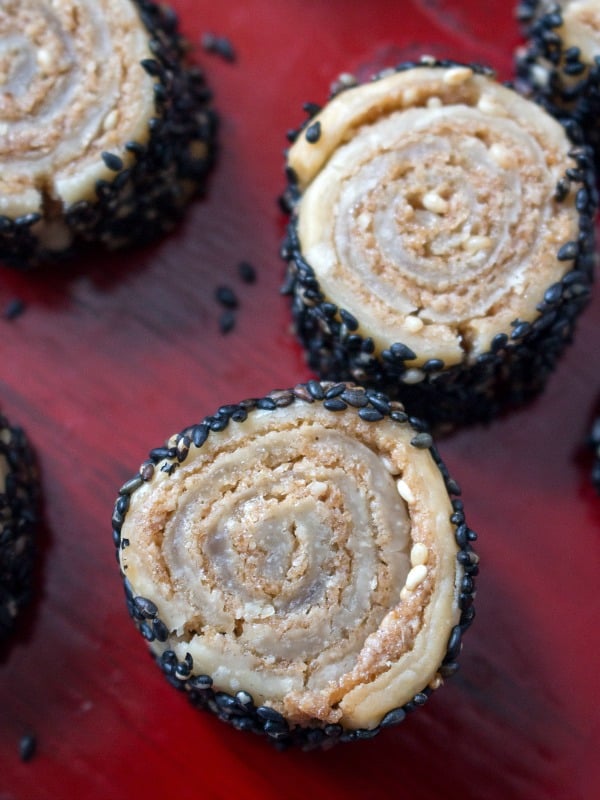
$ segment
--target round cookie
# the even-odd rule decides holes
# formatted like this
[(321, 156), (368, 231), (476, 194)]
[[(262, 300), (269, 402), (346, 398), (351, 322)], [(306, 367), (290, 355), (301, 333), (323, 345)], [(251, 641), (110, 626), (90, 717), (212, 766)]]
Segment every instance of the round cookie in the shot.
[(489, 70), (480, 67), (428, 60), (382, 73), (375, 80), (340, 91), (300, 129), (287, 155), (289, 185), (285, 198), (292, 217), (282, 252), (288, 264), (287, 292), (291, 295), (294, 324), (311, 366), (323, 379), (359, 381), (399, 398), (410, 412), (437, 424), (485, 421), (539, 393), (573, 332), (575, 320), (587, 301), (593, 268), (593, 218), (595, 199), (588, 149), (574, 148), (561, 125), (540, 107), (497, 81)]
[(457, 485), (449, 477), (430, 436), (398, 403), (358, 386), (313, 382), (227, 406), (154, 449), (136, 476), (122, 487), (113, 514), (114, 536), (130, 614), (170, 682), (195, 704), (242, 729), (264, 734), (282, 745), (298, 744), (304, 747), (371, 737), (424, 703), (432, 691), (456, 670), (462, 635), (473, 619), (474, 580), (479, 561), (471, 546), (476, 535), (467, 527)]
[(0, 10), (0, 69), (4, 77), (0, 108), (0, 260), (21, 268), (64, 256), (83, 243), (100, 243), (109, 249), (146, 242), (172, 227), (194, 194), (203, 190), (214, 155), (216, 120), (202, 72), (188, 60), (188, 47), (178, 30), (176, 15), (167, 7), (143, 0), (60, 0), (50, 3), (39, 0), (7, 0)]

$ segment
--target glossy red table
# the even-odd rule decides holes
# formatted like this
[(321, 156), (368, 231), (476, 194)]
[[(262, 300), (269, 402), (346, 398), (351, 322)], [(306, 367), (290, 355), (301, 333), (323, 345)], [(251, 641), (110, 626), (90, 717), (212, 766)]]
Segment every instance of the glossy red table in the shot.
[[(282, 187), (285, 131), (301, 122), (303, 101), (324, 102), (330, 82), (343, 70), (365, 77), (374, 69), (425, 53), (491, 63), (503, 78), (510, 78), (513, 48), (520, 39), (509, 3), (441, 0), (370, 1), (245, 0), (220, 3), (180, 0), (173, 3), (215, 94), (221, 117), (221, 152), (206, 199), (194, 203), (180, 228), (158, 244), (132, 253), (103, 257), (24, 275), (0, 268), (0, 309), (16, 296), (26, 303), (25, 313), (13, 320), (0, 319), (0, 408), (27, 430), (40, 458), (45, 501), (37, 600), (24, 616), (20, 632), (0, 652), (0, 800), (171, 798), (310, 798), (386, 797), (506, 800), (593, 800), (600, 795), (599, 562), (600, 500), (591, 488), (585, 440), (599, 392), (600, 298), (596, 295), (581, 320), (576, 339), (541, 398), (486, 428), (465, 429), (440, 443), (442, 455), (462, 487), (469, 521), (478, 534), (482, 566), (475, 624), (466, 637), (461, 670), (422, 710), (373, 740), (339, 747), (325, 753), (276, 752), (268, 743), (197, 712), (163, 680), (127, 616), (112, 545), (110, 519), (116, 490), (169, 434), (225, 404), (311, 377), (291, 333), (287, 302), (277, 293), (284, 273), (277, 253), (285, 222), (275, 200)], [(235, 330), (223, 336), (214, 291), (221, 283), (236, 289), (240, 299)], [(229, 37), (238, 54), (235, 64), (203, 51), (199, 43), (205, 31)], [(26, 764), (19, 759), (19, 738), (30, 731), (37, 737), (37, 755)], [(236, 265), (245, 258), (256, 266), (259, 278), (253, 286), (241, 283)]]

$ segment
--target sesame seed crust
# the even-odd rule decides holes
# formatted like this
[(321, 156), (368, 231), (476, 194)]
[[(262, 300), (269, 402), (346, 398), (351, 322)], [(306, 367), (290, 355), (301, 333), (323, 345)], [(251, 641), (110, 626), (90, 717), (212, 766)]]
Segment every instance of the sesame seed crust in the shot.
[[(154, 449), (136, 477), (122, 487), (113, 515), (113, 535), (124, 580), (129, 611), (168, 679), (198, 706), (243, 729), (265, 734), (280, 745), (297, 744), (308, 748), (328, 742), (369, 738), (427, 700), (431, 690), (456, 670), (461, 635), (473, 619), (474, 580), (479, 562), (471, 546), (475, 536), (465, 524), (459, 487), (451, 479), (422, 423), (409, 419), (401, 405), (355, 385), (313, 382), (227, 406), (168, 440), (164, 447)], [(365, 419), (360, 411), (372, 410), (379, 416)], [(410, 491), (400, 491), (399, 479)]]
[(18, 614), (30, 599), (33, 568), (34, 564), (36, 531), (39, 523), (39, 485), (37, 468), (32, 451), (22, 430), (18, 427), (11, 426), (4, 416), (0, 414), (0, 641), (14, 628)]

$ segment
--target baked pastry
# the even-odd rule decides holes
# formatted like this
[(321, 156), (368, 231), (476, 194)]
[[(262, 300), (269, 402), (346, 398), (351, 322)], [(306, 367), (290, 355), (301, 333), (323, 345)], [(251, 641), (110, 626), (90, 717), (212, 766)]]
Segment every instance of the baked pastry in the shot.
[(39, 482), (34, 456), (22, 430), (9, 424), (4, 416), (0, 414), (0, 641), (12, 630), (19, 612), (30, 598), (35, 549), (36, 532), (39, 522)]
[(550, 112), (559, 117), (567, 115), (566, 124), (579, 131), (574, 134), (593, 145), (597, 160), (600, 141), (600, 67), (597, 60), (600, 55), (600, 4), (595, 0), (523, 0), (516, 9), (527, 39), (526, 46), (518, 48), (516, 55), (517, 87), (543, 102)]
[(178, 32), (176, 15), (166, 7), (144, 0), (6, 0), (0, 8), (0, 63), (2, 78), (0, 101), (0, 261), (24, 268), (65, 255), (84, 242), (101, 243), (109, 248), (145, 242), (171, 228), (193, 194), (203, 189), (213, 158), (216, 121), (202, 72), (188, 62), (186, 43)]
[(225, 406), (151, 452), (138, 474), (121, 488), (113, 516), (114, 537), (131, 616), (172, 684), (186, 693), (192, 703), (245, 730), (265, 734), (281, 745), (296, 744), (306, 747), (370, 737), (424, 703), (433, 689), (456, 670), (462, 634), (474, 618), (473, 595), (479, 560), (471, 547), (475, 536), (466, 524), (458, 487), (448, 475), (429, 434), (396, 403), (356, 385), (311, 382), (261, 398)]
[(302, 127), (287, 154), (289, 185), (284, 199), (292, 215), (282, 253), (289, 267), (285, 290), (291, 295), (295, 329), (306, 350), (309, 364), (323, 379), (352, 380), (380, 389), (404, 402), (408, 410), (434, 424), (489, 420), (501, 410), (519, 404), (539, 392), (573, 331), (576, 317), (586, 303), (593, 267), (593, 216), (595, 200), (588, 149), (573, 147), (560, 124), (534, 103), (501, 84), (485, 68), (428, 60), (380, 74), (374, 81), (340, 91)]

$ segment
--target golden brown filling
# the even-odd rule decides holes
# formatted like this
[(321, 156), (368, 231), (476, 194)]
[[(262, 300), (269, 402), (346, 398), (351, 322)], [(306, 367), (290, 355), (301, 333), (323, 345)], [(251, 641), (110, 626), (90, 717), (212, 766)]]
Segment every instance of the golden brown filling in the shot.
[(449, 520), (451, 510), (443, 480), (429, 453), (410, 446), (411, 431), (388, 420), (375, 425), (360, 421), (354, 411), (333, 414), (319, 407), (296, 406), (272, 412), (256, 412), (243, 424), (211, 437), (201, 449), (193, 448), (185, 462), (169, 476), (158, 469), (152, 481), (136, 491), (121, 534), (131, 542), (120, 555), (123, 568), (136, 593), (151, 598), (159, 607), (159, 615), (172, 633), (168, 643), (152, 645), (157, 651), (172, 648), (182, 660), (188, 652), (193, 656), (195, 674), (209, 673), (221, 691), (249, 690), (256, 703), (268, 703), (300, 724), (312, 718), (357, 727), (376, 725), (387, 710), (403, 704), (435, 678), (453, 625), (458, 621), (456, 548)]
[(127, 0), (57, 0), (51, 3), (40, 0), (5, 0), (0, 10), (0, 213), (16, 215), (42, 210), (44, 203), (58, 202), (68, 205), (81, 199), (93, 199), (95, 181), (113, 175), (100, 158), (103, 151), (114, 153), (128, 163), (129, 157), (123, 145), (130, 140), (145, 141), (148, 136), (147, 122), (154, 112), (152, 82), (138, 62), (152, 56), (147, 45), (148, 35), (133, 4)]
[(298, 205), (298, 230), (303, 253), (315, 271), (326, 297), (358, 317), (363, 335), (372, 336), (380, 351), (396, 341), (405, 343), (417, 353), (416, 365), (435, 356), (449, 365), (484, 352), (497, 332), (510, 332), (513, 319), (532, 321), (545, 287), (559, 279), (568, 267), (555, 259), (558, 247), (576, 236), (578, 223), (572, 197), (561, 205), (553, 199), (556, 183), (571, 162), (567, 155), (570, 146), (560, 126), (536, 106), (486, 77), (474, 75), (468, 67), (416, 68), (346, 91), (334, 98), (318, 116), (322, 135), (315, 144), (301, 136), (290, 150), (289, 162), (298, 176), (303, 193)]

